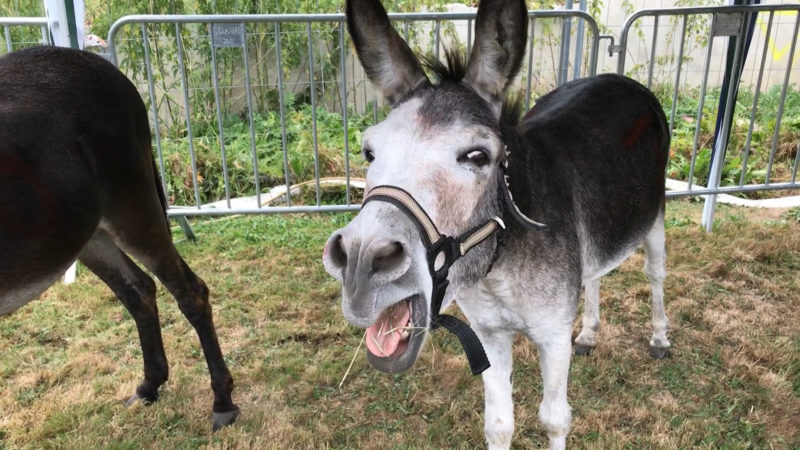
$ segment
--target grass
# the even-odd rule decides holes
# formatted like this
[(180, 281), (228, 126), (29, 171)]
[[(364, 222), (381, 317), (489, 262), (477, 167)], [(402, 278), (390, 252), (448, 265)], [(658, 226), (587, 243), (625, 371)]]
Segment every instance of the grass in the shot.
[[(210, 286), (219, 338), (237, 385), (233, 394), (243, 413), (238, 423), (215, 434), (210, 433), (211, 396), (205, 363), (194, 333), (164, 289), (159, 285), (159, 306), (171, 377), (156, 405), (123, 407), (141, 377), (141, 353), (132, 320), (97, 277), (82, 269), (75, 285), (54, 285), (41, 298), (0, 321), (0, 448), (474, 448), (482, 446), (482, 382), (472, 376), (453, 336), (436, 331), (413, 370), (393, 377), (369, 368), (362, 349), (341, 388), (339, 384), (364, 333), (347, 325), (340, 313), (338, 284), (321, 269), (320, 252), (329, 233), (347, 222), (351, 215), (330, 215), (240, 217), (193, 222), (199, 241), (189, 243), (176, 231), (179, 250)], [(574, 421), (567, 445), (574, 448), (798, 448), (800, 444), (800, 294), (800, 225), (795, 212), (766, 212), (720, 206), (713, 234), (706, 234), (699, 225), (701, 204), (682, 199), (667, 204), (668, 279), (666, 285), (667, 312), (672, 324), (673, 358), (655, 362), (646, 355), (649, 336), (649, 288), (640, 269), (644, 258), (638, 253), (602, 281), (602, 325), (597, 348), (590, 357), (574, 357), (568, 390)], [(546, 444), (546, 436), (536, 417), (542, 390), (536, 349), (520, 337), (515, 346), (514, 390), (516, 423), (514, 448), (536, 448)]]

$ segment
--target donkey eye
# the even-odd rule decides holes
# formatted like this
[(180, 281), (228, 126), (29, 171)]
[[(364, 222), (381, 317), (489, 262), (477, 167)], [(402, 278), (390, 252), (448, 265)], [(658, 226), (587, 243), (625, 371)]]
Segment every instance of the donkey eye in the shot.
[(486, 150), (481, 148), (476, 148), (468, 151), (461, 155), (458, 159), (459, 162), (467, 162), (479, 167), (486, 166), (489, 162), (489, 157)]
[(363, 156), (366, 161), (370, 163), (374, 161), (375, 158), (374, 153), (371, 149), (365, 147), (362, 151)]

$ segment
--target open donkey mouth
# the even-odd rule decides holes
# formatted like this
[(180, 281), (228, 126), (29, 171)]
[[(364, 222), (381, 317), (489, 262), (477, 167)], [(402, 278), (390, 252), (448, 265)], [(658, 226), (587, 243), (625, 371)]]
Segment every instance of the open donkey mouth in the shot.
[(427, 315), (424, 301), (421, 296), (416, 295), (400, 301), (382, 311), (378, 318), (366, 331), (366, 342), (369, 362), (377, 369), (385, 372), (396, 373), (406, 370), (415, 362), (423, 341), (427, 325), (423, 321)]

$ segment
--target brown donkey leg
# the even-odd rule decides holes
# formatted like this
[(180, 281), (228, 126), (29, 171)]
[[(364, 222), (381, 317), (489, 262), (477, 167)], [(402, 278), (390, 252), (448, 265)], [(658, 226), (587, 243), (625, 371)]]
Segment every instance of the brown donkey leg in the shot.
[(186, 264), (174, 247), (164, 213), (159, 204), (153, 202), (147, 203), (143, 199), (150, 197), (145, 195), (127, 198), (106, 215), (107, 221), (104, 226), (119, 247), (139, 261), (155, 274), (177, 300), (180, 310), (196, 330), (208, 365), (214, 397), (212, 426), (214, 430), (233, 423), (239, 415), (239, 410), (232, 400), (233, 380), (224, 360), (218, 341), (212, 317), (212, 309), (208, 299), (209, 291), (205, 284)]
[(225, 362), (218, 341), (212, 316), (212, 309), (208, 300), (209, 292), (205, 284), (185, 263), (173, 245), (169, 235), (161, 239), (153, 235), (145, 236), (143, 241), (124, 234), (124, 242), (121, 246), (140, 261), (159, 278), (169, 291), (177, 300), (180, 310), (196, 330), (202, 347), (211, 377), (211, 385), (214, 395), (212, 429), (217, 430), (223, 426), (232, 424), (239, 415), (239, 410), (232, 400), (233, 380)]
[(218, 341), (212, 317), (212, 309), (208, 298), (209, 292), (205, 284), (185, 263), (182, 258), (175, 253), (178, 259), (177, 265), (165, 264), (154, 270), (162, 281), (178, 301), (180, 310), (193, 326), (198, 334), (211, 375), (211, 385), (215, 395), (213, 407), (213, 429), (217, 430), (223, 426), (231, 424), (235, 421), (239, 414), (239, 409), (232, 401), (233, 380), (225, 363)]
[(154, 281), (146, 274), (124, 253), (115, 245), (106, 232), (99, 230), (86, 245), (79, 256), (80, 261), (99, 277), (104, 283), (108, 285), (130, 313), (136, 323), (142, 350), (144, 366), (144, 379), (128, 402), (128, 406), (139, 397), (146, 402), (152, 402), (158, 400), (158, 388), (168, 379), (168, 364), (163, 346), (155, 297), (156, 287)]

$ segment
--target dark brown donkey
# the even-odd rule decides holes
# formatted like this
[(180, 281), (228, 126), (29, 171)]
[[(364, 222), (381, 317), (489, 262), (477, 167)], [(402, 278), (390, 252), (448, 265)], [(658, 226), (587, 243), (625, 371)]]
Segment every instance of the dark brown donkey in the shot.
[(173, 245), (165, 213), (166, 201), (157, 181), (146, 109), (134, 85), (110, 63), (91, 53), (53, 47), (37, 47), (14, 52), (0, 58), (0, 315), (8, 314), (35, 298), (56, 280), (76, 258), (100, 277), (124, 304), (136, 322), (143, 353), (145, 377), (128, 404), (140, 398), (147, 403), (158, 399), (158, 388), (168, 379), (168, 365), (162, 342), (153, 280), (125, 254), (129, 253), (154, 273), (177, 299), (180, 309), (197, 331), (208, 365), (214, 394), (213, 429), (235, 422), (239, 410), (230, 397), (234, 384), (218, 344), (206, 285), (185, 263)]

